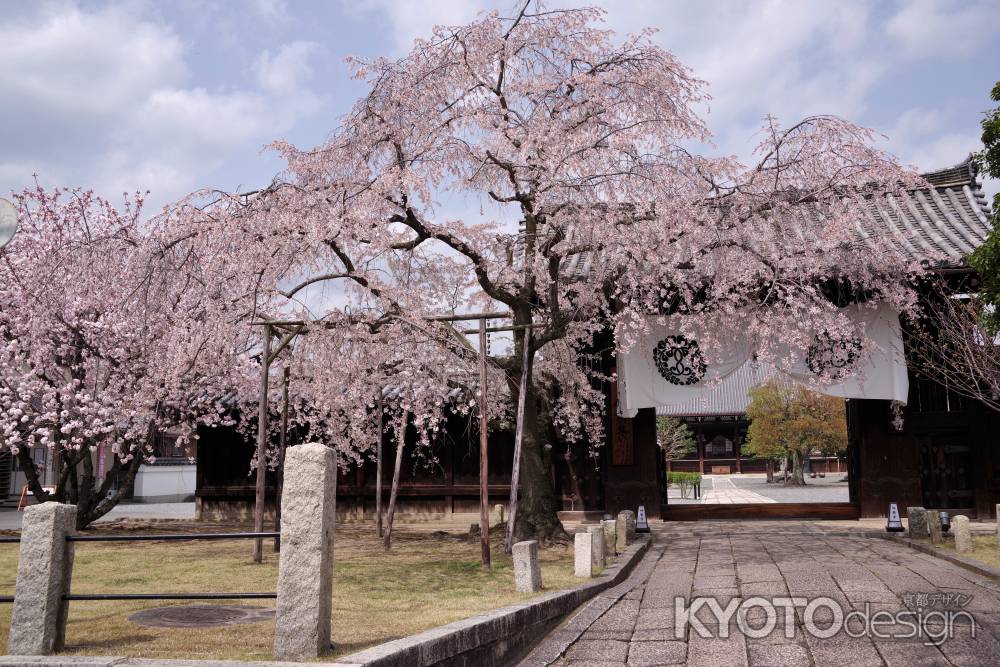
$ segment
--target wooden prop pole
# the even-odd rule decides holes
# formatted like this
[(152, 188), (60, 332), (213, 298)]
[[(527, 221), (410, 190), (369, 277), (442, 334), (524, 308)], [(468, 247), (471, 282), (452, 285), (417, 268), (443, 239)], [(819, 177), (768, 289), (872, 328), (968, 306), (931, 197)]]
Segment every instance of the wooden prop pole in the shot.
[(384, 418), (383, 391), (381, 387), (378, 390), (376, 403), (378, 431), (376, 446), (376, 512), (377, 532), (379, 537), (383, 537), (383, 519), (382, 508), (383, 486), (382, 482), (383, 460), (383, 449), (382, 444), (384, 429)]
[(391, 537), (399, 484), (401, 468), (405, 443), (405, 437), (409, 416), (409, 412), (404, 412), (402, 418), (402, 427), (397, 434), (396, 456), (392, 483), (386, 521), (386, 530), (384, 538), (384, 548), (388, 551), (391, 547)]
[(480, 428), (480, 468), (479, 472), (480, 492), (480, 510), (481, 554), (483, 567), (487, 568), (491, 566), (489, 527), (488, 463), (488, 416), (486, 407), (487, 393), (487, 352), (486, 319), (479, 319), (479, 363), (480, 379), (479, 406)]
[[(275, 504), (274, 531), (280, 533), (281, 527), (281, 498), (283, 487), (283, 476), (284, 464), (287, 440), (289, 402), (289, 388), (290, 368), (286, 365), (283, 369), (283, 398), (277, 470)], [(273, 549), (276, 553), (280, 551), (280, 534), (274, 538)]]
[(516, 425), (515, 443), (511, 481), (507, 528), (504, 545), (505, 553), (511, 553), (515, 523), (516, 519), (520, 464), (523, 436), (528, 374), (529, 372), (528, 366), (530, 355), (530, 328), (524, 328), (523, 345), (522, 368), (520, 381)]
[[(271, 360), (272, 325), (265, 325), (263, 345), (261, 357), (261, 374), (258, 421), (257, 454), (257, 461), (254, 518), (254, 532), (263, 533), (265, 491), (266, 461), (266, 446), (268, 423), (268, 405), (269, 371)], [(255, 538), (253, 549), (253, 562), (262, 563), (262, 538)]]

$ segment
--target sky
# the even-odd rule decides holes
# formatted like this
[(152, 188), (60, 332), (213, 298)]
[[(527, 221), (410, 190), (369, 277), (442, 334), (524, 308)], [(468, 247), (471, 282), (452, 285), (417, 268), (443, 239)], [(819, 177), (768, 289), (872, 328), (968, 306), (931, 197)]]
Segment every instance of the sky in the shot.
[[(463, 23), (485, 9), (510, 10), (509, 0), (265, 0), (134, 2), (39, 1), (0, 0), (0, 196), (32, 185), (36, 179), (45, 186), (82, 186), (118, 202), (124, 192), (147, 191), (152, 212), (196, 189), (250, 190), (270, 182), (283, 165), (265, 146), (280, 138), (307, 149), (322, 142), (364, 90), (343, 60), (347, 55), (400, 57), (435, 25)], [(837, 1), (611, 0), (596, 3), (607, 9), (607, 26), (624, 35), (650, 26), (659, 30), (653, 38), (708, 82), (712, 101), (703, 111), (715, 138), (715, 152), (748, 160), (763, 116), (771, 112), (786, 124), (815, 113), (837, 114), (885, 134), (884, 147), (923, 171), (954, 165), (979, 147), (981, 112), (994, 105), (987, 94), (1000, 77), (1000, 14), (995, 0), (884, 2)], [(986, 183), (989, 194), (999, 190), (998, 183)]]

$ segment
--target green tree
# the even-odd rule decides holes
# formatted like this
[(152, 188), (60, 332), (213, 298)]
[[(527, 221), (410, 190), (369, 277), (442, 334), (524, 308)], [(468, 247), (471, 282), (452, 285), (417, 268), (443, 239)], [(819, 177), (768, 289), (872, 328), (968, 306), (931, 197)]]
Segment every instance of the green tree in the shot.
[(675, 460), (693, 451), (696, 445), (693, 435), (685, 423), (673, 417), (661, 415), (656, 417), (656, 428), (657, 442), (664, 454), (667, 461)]
[[(988, 328), (995, 333), (1000, 329), (1000, 192), (993, 199), (993, 209), (992, 230), (985, 243), (970, 254), (967, 261), (979, 274), (982, 284), (980, 297), (985, 305), (983, 319)], [(984, 113), (982, 124), (982, 140), (984, 147), (974, 158), (981, 171), (990, 177), (1000, 179), (1000, 105)], [(991, 91), (991, 99), (1000, 103), (1000, 80)]]
[(814, 449), (827, 453), (838, 453), (847, 449), (847, 426), (843, 400), (813, 392), (799, 385), (772, 381), (750, 390), (751, 403), (747, 410), (747, 417), (751, 420), (744, 452), (756, 457), (786, 460), (791, 473), (785, 483), (791, 485), (804, 485), (803, 462)]

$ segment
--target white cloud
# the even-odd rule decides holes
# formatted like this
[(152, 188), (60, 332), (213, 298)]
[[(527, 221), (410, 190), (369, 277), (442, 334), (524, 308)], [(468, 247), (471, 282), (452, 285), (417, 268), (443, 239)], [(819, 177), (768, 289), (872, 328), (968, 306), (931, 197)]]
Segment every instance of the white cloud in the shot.
[(236, 154), (244, 155), (292, 128), (301, 119), (318, 111), (324, 101), (309, 88), (311, 61), (319, 49), (313, 42), (296, 41), (261, 53), (247, 70), (252, 77), (249, 88), (193, 86), (189, 45), (159, 16), (143, 14), (144, 5), (110, 6), (91, 11), (69, 4), (51, 6), (0, 27), (0, 89), (18, 103), (0, 105), (0, 132), (4, 151), (0, 156), (0, 189), (17, 189), (31, 184), (31, 174), (36, 171), (44, 184), (93, 187), (106, 196), (139, 189), (152, 191), (151, 204), (157, 206), (205, 185), (231, 187), (235, 184), (211, 182), (211, 175)]
[(283, 94), (299, 91), (312, 75), (311, 59), (320, 51), (320, 45), (313, 42), (297, 41), (282, 46), (273, 56), (270, 51), (263, 51), (254, 62), (253, 69), (261, 88), (270, 92)]
[(886, 23), (886, 32), (909, 56), (919, 58), (931, 57), (948, 59), (973, 54), (984, 41), (993, 37), (988, 28), (1000, 25), (996, 6), (989, 3), (960, 0), (913, 0), (903, 5), (901, 10)]

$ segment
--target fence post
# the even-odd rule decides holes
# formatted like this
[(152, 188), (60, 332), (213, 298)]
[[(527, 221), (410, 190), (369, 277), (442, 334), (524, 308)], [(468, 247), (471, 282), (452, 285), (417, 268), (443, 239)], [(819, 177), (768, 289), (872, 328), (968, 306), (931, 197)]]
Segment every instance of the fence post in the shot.
[(12, 611), (7, 652), (12, 655), (48, 655), (59, 651), (64, 643), (68, 604), (62, 597), (69, 593), (73, 562), (73, 544), (65, 538), (75, 532), (77, 507), (50, 501), (26, 508), (23, 517), (14, 603)]
[(319, 443), (310, 443), (288, 448), (286, 456), (282, 501), (283, 513), (281, 535), (282, 548), (279, 563), (274, 656), (280, 659), (299, 659), (314, 658), (329, 650), (330, 646), (337, 466), (335, 451)]

